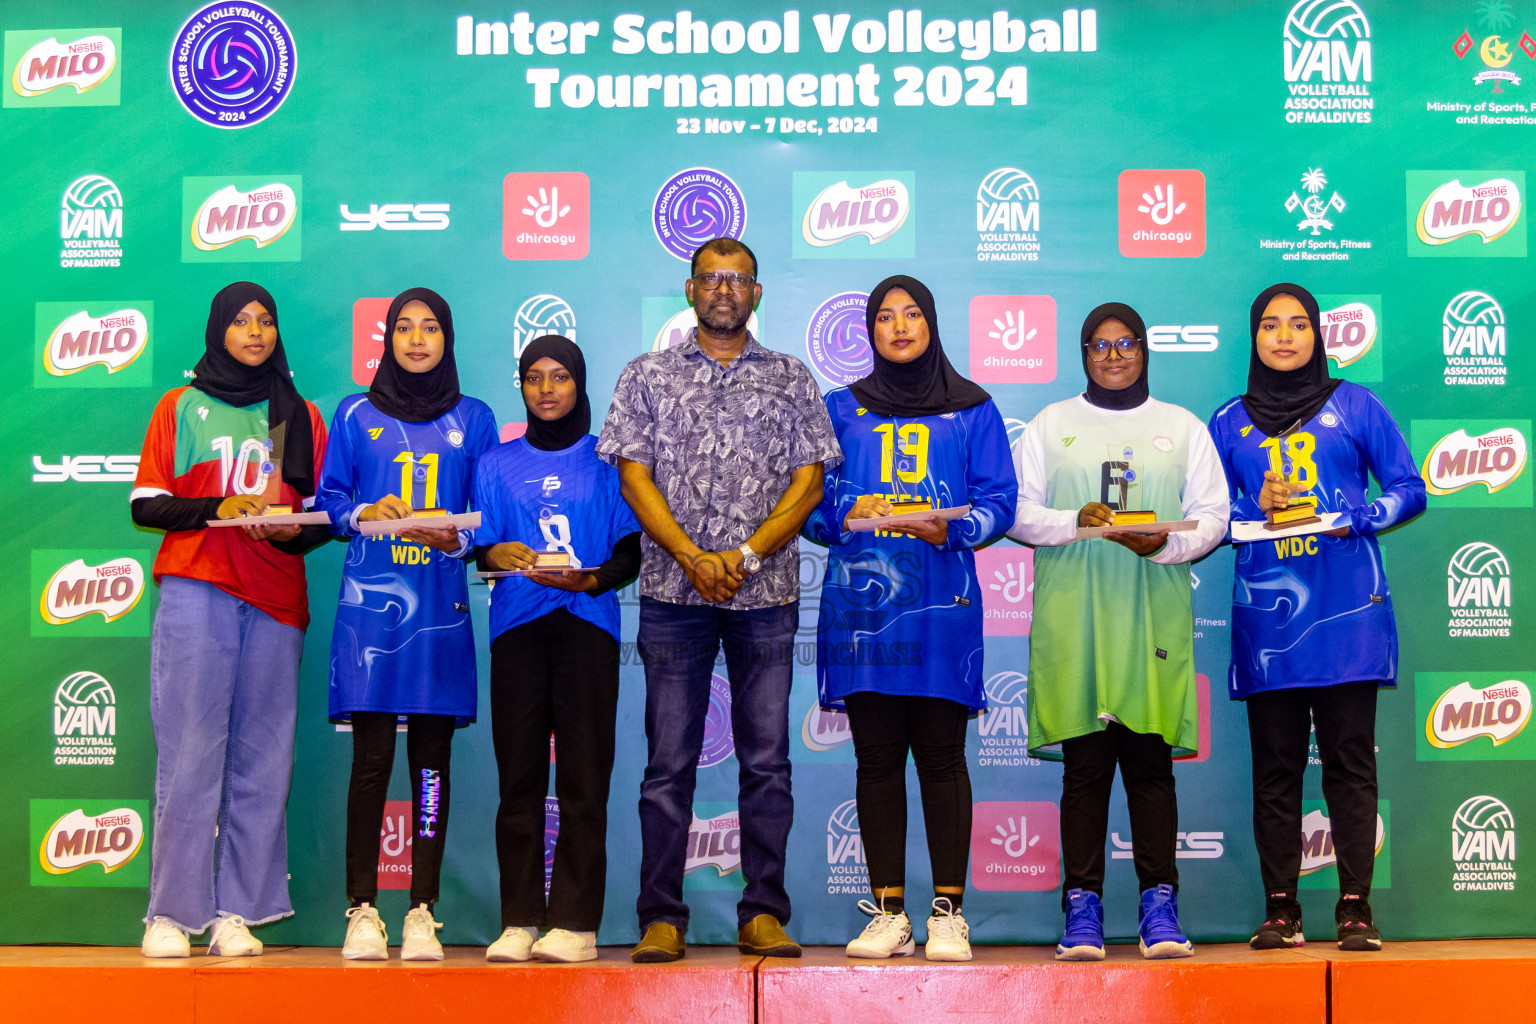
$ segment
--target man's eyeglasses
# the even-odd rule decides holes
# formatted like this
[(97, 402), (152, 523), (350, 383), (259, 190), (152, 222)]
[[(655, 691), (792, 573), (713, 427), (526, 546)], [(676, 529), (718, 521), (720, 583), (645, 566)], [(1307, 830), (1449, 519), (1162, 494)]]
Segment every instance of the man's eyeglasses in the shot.
[(1105, 339), (1091, 339), (1083, 344), (1092, 361), (1107, 361), (1111, 348), (1120, 354), (1121, 358), (1129, 359), (1140, 349), (1140, 340), (1134, 337), (1122, 337), (1112, 341)]
[(722, 283), (728, 285), (733, 291), (742, 292), (750, 290), (755, 282), (755, 278), (751, 275), (728, 272), (710, 272), (693, 277), (694, 281), (708, 291), (715, 291)]

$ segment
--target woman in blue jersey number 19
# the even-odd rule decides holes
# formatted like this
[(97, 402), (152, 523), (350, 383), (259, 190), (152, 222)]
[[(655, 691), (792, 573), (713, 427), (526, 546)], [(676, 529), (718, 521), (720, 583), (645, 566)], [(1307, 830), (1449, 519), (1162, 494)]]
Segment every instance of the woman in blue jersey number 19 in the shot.
[[(431, 527), (432, 518), (413, 514), (440, 509), (453, 515), (467, 510), (478, 459), (497, 442), (494, 417), (487, 404), (459, 393), (451, 310), (436, 292), (415, 287), (395, 297), (385, 318), (385, 349), (369, 392), (344, 398), (335, 412), (318, 498), (337, 535), (349, 538), (331, 647), (329, 713), (333, 721), (351, 723), (353, 747), (345, 845), (348, 924), (341, 955), (349, 959), (387, 959), (387, 931), (376, 910), (380, 830), (401, 715), (406, 721), (412, 820), (408, 825), (412, 867), (409, 910), (402, 931), (402, 960), (440, 960), (443, 956), (434, 917), (448, 816), (451, 740), (455, 728), (475, 721), (477, 677), (464, 562), (471, 549), (467, 532)], [(407, 520), (421, 523), (388, 536), (361, 536), (359, 523)]]
[[(865, 315), (875, 360), (872, 374), (825, 398), (846, 461), (825, 480), (825, 497), (803, 528), (808, 538), (830, 546), (818, 622), (818, 682), (822, 707), (846, 709), (857, 762), (857, 810), (874, 901), (858, 905), (874, 917), (846, 949), (850, 957), (883, 958), (914, 953), (912, 926), (905, 911), (906, 767), (909, 750), (917, 768), (935, 893), (924, 952), (929, 960), (970, 960), (969, 928), (961, 914), (970, 842), (972, 801), (965, 749), (969, 716), (985, 707), (981, 595), (972, 548), (996, 539), (1011, 522), (1017, 488), (1001, 414), (985, 391), (956, 372), (943, 353), (932, 295), (920, 281), (898, 275), (879, 283), (869, 296)], [(959, 519), (919, 518), (868, 533), (850, 530), (857, 519), (900, 513), (908, 500), (925, 500), (933, 510), (969, 504), (971, 511)]]
[[(486, 950), (487, 961), (581, 962), (596, 959), (595, 935), (603, 915), (606, 878), (606, 812), (615, 751), (615, 723), (618, 695), (620, 610), (615, 590), (636, 575), (640, 562), (639, 525), (621, 495), (618, 472), (596, 456), (583, 355), (573, 341), (548, 334), (529, 343), (519, 360), (520, 385), (527, 412), (527, 434), (497, 447), (481, 464), (474, 493), (484, 519), (476, 538), (481, 566), (492, 571), (529, 571), (543, 561), (564, 561), (570, 568), (494, 579), (490, 599), (492, 732), (500, 789), (496, 826), (502, 933)], [(558, 833), (546, 898), (546, 847), (551, 733), (554, 739)]]
[[(1063, 762), (1061, 825), (1065, 927), (1056, 955), (1059, 960), (1095, 961), (1104, 959), (1102, 894), (1108, 809), (1117, 765), (1125, 788), (1133, 842), (1133, 862), (1141, 894), (1138, 921), (1140, 951), (1147, 958), (1186, 957), (1193, 952), (1178, 920), (1176, 851), (1178, 818), (1172, 757), (1195, 752), (1198, 730), (1190, 563), (1214, 548), (1226, 533), (1229, 502), (1218, 456), (1203, 422), (1185, 409), (1149, 397), (1147, 331), (1135, 309), (1108, 302), (1090, 311), (1079, 333), (1088, 389), (1079, 396), (1047, 406), (1031, 421), (1018, 448), (1019, 497), (1016, 523), (1008, 536), (1036, 547), (1028, 702), (1030, 754)], [(1110, 527), (1122, 511), (1152, 512), (1155, 521), (1194, 520), (1196, 529), (1147, 534), (1111, 531), (1078, 541), (1078, 528)]]
[[(1255, 948), (1297, 947), (1304, 942), (1297, 890), (1302, 853), (1302, 780), (1308, 761), (1310, 731), (1314, 725), (1341, 891), (1334, 915), (1340, 949), (1375, 950), (1382, 946), (1368, 902), (1378, 833), (1375, 723), (1378, 688), (1395, 686), (1397, 644), (1392, 605), (1375, 534), (1417, 516), (1426, 506), (1425, 488), (1412, 455), (1390, 413), (1366, 387), (1330, 378), (1314, 296), (1295, 284), (1277, 284), (1261, 293), (1250, 307), (1251, 349), (1247, 392), (1219, 408), (1209, 423), (1231, 486), (1233, 520), (1264, 520), (1266, 511), (1305, 496), (1319, 514), (1340, 513), (1333, 531), (1236, 545), (1229, 697), (1246, 702), (1252, 753), (1254, 830), (1266, 900), (1265, 918), (1249, 942)], [(1366, 495), (1372, 476), (1382, 491), (1373, 502)]]

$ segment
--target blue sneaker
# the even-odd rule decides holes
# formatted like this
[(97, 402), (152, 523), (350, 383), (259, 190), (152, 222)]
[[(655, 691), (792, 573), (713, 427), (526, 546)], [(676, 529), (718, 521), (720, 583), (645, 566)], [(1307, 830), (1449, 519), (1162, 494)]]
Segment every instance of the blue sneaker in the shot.
[(1056, 949), (1056, 959), (1066, 961), (1102, 961), (1105, 955), (1103, 939), (1103, 909), (1098, 895), (1090, 891), (1074, 889), (1069, 891), (1064, 934)]
[(1144, 958), (1155, 959), (1188, 957), (1193, 955), (1192, 943), (1182, 932), (1178, 921), (1176, 892), (1170, 885), (1162, 884), (1142, 892), (1139, 910), (1140, 949)]

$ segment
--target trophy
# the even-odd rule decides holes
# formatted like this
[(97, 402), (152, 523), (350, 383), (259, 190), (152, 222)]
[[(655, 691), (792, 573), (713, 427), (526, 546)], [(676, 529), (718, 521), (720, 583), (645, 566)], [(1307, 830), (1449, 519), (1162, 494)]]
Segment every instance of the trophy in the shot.
[(548, 551), (544, 552), (536, 552), (534, 558), (534, 565), (531, 571), (555, 572), (568, 570), (572, 568), (570, 553), (563, 551)]
[(1156, 523), (1158, 519), (1155, 511), (1149, 510), (1113, 510), (1112, 515), (1112, 526), (1135, 526)]
[[(1313, 497), (1300, 497), (1292, 495), (1286, 505), (1273, 508), (1265, 511), (1266, 521), (1263, 529), (1274, 531), (1320, 522), (1321, 518), (1316, 511), (1317, 499)], [(1277, 438), (1277, 447), (1281, 454), (1281, 466), (1282, 478), (1288, 482), (1294, 482), (1293, 477), (1294, 466), (1286, 449), (1286, 433)]]

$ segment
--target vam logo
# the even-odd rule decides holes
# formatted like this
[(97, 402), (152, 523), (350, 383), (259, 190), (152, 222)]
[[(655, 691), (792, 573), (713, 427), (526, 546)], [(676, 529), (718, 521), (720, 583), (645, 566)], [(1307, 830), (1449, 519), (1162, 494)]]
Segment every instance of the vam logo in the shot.
[(1426, 721), (1426, 737), (1432, 746), (1443, 749), (1459, 746), (1481, 737), (1487, 737), (1495, 748), (1517, 737), (1530, 721), (1532, 706), (1530, 689), (1519, 679), (1507, 679), (1491, 686), (1475, 687), (1468, 681), (1461, 682), (1447, 690), (1439, 697)]
[(107, 177), (91, 174), (75, 179), (67, 188), (62, 198), (60, 216), (60, 234), (61, 240), (60, 267), (65, 268), (121, 267), (124, 218), (122, 195), (116, 185)]
[(573, 308), (564, 299), (552, 294), (537, 294), (524, 301), (515, 312), (512, 331), (514, 345), (513, 358), (518, 360), (532, 340), (545, 335), (559, 335), (576, 342), (576, 319)]
[(279, 178), (246, 176), (233, 178), (201, 177), (183, 179), (184, 238), (182, 246), (183, 262), (236, 261), (292, 262), (301, 259), (302, 239), (301, 223), (302, 181), (297, 175)]
[(1469, 435), (1465, 429), (1457, 429), (1434, 444), (1423, 461), (1421, 472), (1431, 495), (1449, 495), (1480, 483), (1490, 495), (1502, 490), (1519, 479), (1527, 460), (1527, 443), (1524, 433), (1514, 427), (1502, 426), (1474, 436)]
[(1493, 297), (1481, 291), (1465, 291), (1456, 296), (1448, 303), (1442, 318), (1442, 345), (1445, 358), (1444, 383), (1448, 385), (1504, 384), (1508, 373), (1505, 361), (1507, 337), (1507, 328), (1504, 311)]
[(31, 846), (36, 851), (31, 870), (32, 886), (79, 886), (140, 887), (148, 883), (148, 858), (138, 857), (147, 839), (145, 821), (150, 809), (147, 800), (77, 800), (39, 799), (30, 801)]
[(1282, 36), (1283, 71), (1289, 92), (1284, 107), (1287, 123), (1369, 123), (1374, 104), (1368, 89), (1372, 78), (1372, 48), (1369, 23), (1361, 7), (1352, 0), (1299, 0), (1286, 16)]
[(838, 805), (829, 816), (827, 826), (827, 863), (828, 867), (827, 890), (829, 895), (863, 895), (868, 892), (869, 884), (866, 860), (862, 844), (856, 800), (850, 799)]
[(1025, 171), (1011, 167), (1002, 167), (989, 172), (978, 187), (976, 201), (977, 260), (983, 262), (1013, 262), (1036, 261), (1040, 256), (1040, 198), (1036, 183)]
[(1528, 246), (1523, 197), (1525, 177), (1524, 171), (1471, 171), (1407, 171), (1408, 255), (1413, 256), (1448, 256), (1525, 257)]
[(977, 758), (977, 765), (1003, 767), (1038, 766), (1041, 761), (1028, 755), (1029, 727), (1027, 708), (1028, 679), (1026, 674), (1015, 671), (1004, 671), (992, 675), (984, 685), (989, 708), (976, 717), (980, 748)]
[(44, 348), (44, 369), (53, 377), (65, 377), (96, 365), (105, 366), (108, 374), (114, 374), (129, 366), (146, 351), (149, 339), (149, 317), (137, 308), (121, 308), (96, 317), (84, 309), (78, 309), (57, 325), (50, 333)]
[(343, 231), (372, 231), (379, 228), (388, 231), (434, 231), (446, 229), (450, 223), (449, 214), (451, 205), (434, 203), (408, 204), (370, 204), (366, 211), (352, 212), (346, 204), (340, 206), (341, 221), (338, 228)]
[(1448, 636), (1474, 638), (1507, 637), (1511, 634), (1512, 577), (1510, 564), (1501, 550), (1486, 542), (1473, 542), (1464, 545), (1454, 553), (1447, 567), (1447, 594), (1449, 613)]
[(1513, 891), (1517, 880), (1514, 862), (1517, 856), (1515, 820), (1512, 811), (1503, 801), (1491, 796), (1479, 795), (1466, 799), (1453, 814), (1451, 841), (1454, 868), (1452, 891)]
[(875, 256), (906, 259), (915, 255), (915, 230), (910, 221), (914, 198), (914, 175), (909, 172), (870, 172), (857, 176), (834, 172), (794, 172), (792, 192), (795, 207), (803, 210), (798, 232), (794, 235), (792, 247), (794, 258), (868, 258)]
[(1196, 325), (1154, 325), (1147, 328), (1149, 350), (1172, 352), (1214, 352), (1219, 346), (1219, 327), (1214, 324)]
[(107, 680), (96, 672), (80, 671), (69, 675), (60, 683), (55, 692), (53, 714), (53, 732), (55, 739), (54, 766), (112, 765), (115, 761), (115, 738), (116, 716), (115, 692)]
[(6, 66), (11, 88), (4, 96), (4, 107), (73, 105), (78, 106), (118, 105), (120, 101), (120, 76), (114, 78), (121, 41), (121, 28), (75, 30), (71, 32), (43, 31), (9, 31), (5, 33)]

